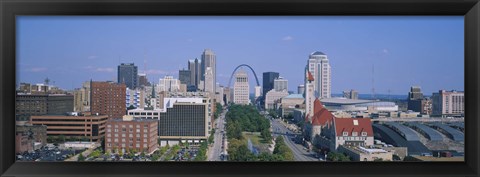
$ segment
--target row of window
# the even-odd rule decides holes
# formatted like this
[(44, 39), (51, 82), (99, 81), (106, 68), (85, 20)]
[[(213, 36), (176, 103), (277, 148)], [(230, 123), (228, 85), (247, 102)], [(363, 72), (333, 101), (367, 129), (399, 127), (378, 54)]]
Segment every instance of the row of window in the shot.
[[(352, 132), (352, 135), (350, 136), (358, 136), (358, 132)], [(367, 136), (367, 132), (361, 132), (361, 136)], [(349, 136), (348, 132), (343, 132), (343, 134), (341, 135), (345, 136)]]

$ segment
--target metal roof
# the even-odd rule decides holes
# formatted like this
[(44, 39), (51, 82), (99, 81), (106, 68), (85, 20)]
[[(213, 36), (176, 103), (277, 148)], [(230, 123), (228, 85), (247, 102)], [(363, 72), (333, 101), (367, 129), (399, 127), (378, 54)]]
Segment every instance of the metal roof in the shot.
[(320, 101), (324, 104), (355, 104), (370, 103), (375, 101), (373, 100), (360, 100), (356, 99), (338, 98), (322, 98)]
[(286, 99), (290, 98), (292, 99), (295, 98), (299, 98), (297, 99), (303, 98), (303, 95), (301, 94), (291, 94), (285, 97), (282, 98), (288, 98)]
[(397, 147), (407, 147), (408, 154), (411, 155), (420, 155), (423, 153), (431, 153), (431, 151), (423, 144), (419, 141), (408, 141), (406, 140), (396, 132), (389, 128), (383, 125), (378, 124), (374, 124), (372, 125), (374, 133), (376, 139), (379, 139), (389, 144), (391, 144)]
[(437, 131), (425, 125), (421, 124), (417, 122), (409, 122), (405, 124), (411, 127), (418, 132), (422, 134), (427, 138), (432, 141), (441, 141), (443, 140), (443, 136)]
[(444, 131), (440, 131), (443, 133), (453, 140), (456, 141), (464, 141), (464, 134), (460, 131), (449, 126), (448, 125), (437, 122), (433, 123), (432, 122), (431, 126), (439, 129)]
[(386, 125), (399, 133), (403, 137), (408, 141), (420, 141), (420, 139), (416, 133), (411, 129), (403, 125), (396, 122), (386, 122), (385, 125)]
[(464, 129), (464, 123), (462, 122), (452, 122), (454, 123), (449, 123), (449, 126), (456, 128), (459, 128)]

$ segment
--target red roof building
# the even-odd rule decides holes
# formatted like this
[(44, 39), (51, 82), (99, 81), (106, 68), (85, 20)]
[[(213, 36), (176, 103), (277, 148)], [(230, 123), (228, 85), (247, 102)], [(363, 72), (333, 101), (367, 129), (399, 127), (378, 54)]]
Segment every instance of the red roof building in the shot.
[(374, 136), (373, 133), (372, 125), (371, 120), (370, 118), (335, 118), (334, 123), (335, 121), (335, 132), (337, 137), (340, 136), (354, 136), (356, 132), (358, 134), (355, 136), (362, 136), (362, 132), (364, 132), (363, 134), (366, 136)]
[(314, 100), (314, 114), (312, 117), (312, 125), (315, 126), (325, 126), (328, 122), (332, 122), (333, 117), (334, 118), (333, 114), (332, 114), (324, 107), (322, 105), (318, 98)]

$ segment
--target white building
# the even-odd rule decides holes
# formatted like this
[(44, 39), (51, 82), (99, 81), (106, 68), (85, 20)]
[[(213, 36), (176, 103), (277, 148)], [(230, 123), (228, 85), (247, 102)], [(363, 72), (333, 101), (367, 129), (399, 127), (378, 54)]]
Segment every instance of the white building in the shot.
[(288, 91), (288, 80), (284, 79), (283, 77), (278, 77), (280, 78), (274, 79), (274, 87), (275, 91), (281, 91), (285, 90)]
[(275, 91), (277, 90), (273, 89), (268, 92), (267, 93), (265, 97), (265, 109), (278, 109), (281, 99), (289, 95), (287, 90), (279, 91)]
[(299, 94), (303, 94), (302, 95), (305, 93), (305, 85), (299, 85), (297, 89), (297, 93)]
[(462, 116), (464, 113), (465, 109), (464, 92), (460, 91), (454, 91), (456, 90), (450, 91), (441, 90), (437, 93), (433, 93), (432, 98), (432, 113), (433, 115), (442, 116)]
[[(205, 49), (201, 56), (201, 77), (204, 82), (205, 88), (211, 88), (213, 89), (212, 93), (215, 93), (216, 75), (216, 56), (214, 52), (210, 49)], [(207, 70), (210, 66), (211, 69), (212, 81), (207, 82), (206, 79)], [(208, 91), (206, 90), (204, 89), (204, 91)], [(211, 86), (209, 85), (210, 83), (211, 85)]]
[(313, 121), (311, 119), (311, 118), (314, 114), (314, 102), (316, 98), (314, 94), (314, 79), (310, 72), (307, 69), (306, 73), (305, 94), (305, 119), (309, 122)]
[(234, 87), (233, 94), (233, 102), (236, 104), (248, 104), (250, 103), (249, 94), (249, 86), (248, 75), (245, 70), (241, 69), (236, 72), (235, 77)]
[(180, 80), (173, 78), (173, 76), (168, 76), (168, 75), (163, 78), (161, 78), (159, 79), (159, 83), (157, 87), (156, 86), (156, 91), (158, 92), (162, 91), (175, 92), (180, 90), (180, 84), (181, 84)]
[(255, 86), (255, 100), (263, 94), (261, 93), (262, 87), (260, 86)]
[(315, 95), (319, 98), (330, 98), (331, 96), (331, 67), (328, 60), (327, 55), (321, 52), (315, 51), (317, 52), (314, 52), (310, 55), (307, 63), (306, 68), (312, 74), (315, 79), (314, 84)]
[(133, 106), (136, 108), (143, 108), (145, 105), (145, 91), (142, 89), (136, 88), (138, 89), (129, 89), (127, 86), (126, 91), (126, 108)]
[(214, 82), (213, 71), (211, 67), (207, 67), (205, 71), (204, 79), (205, 77), (204, 84), (204, 89), (202, 89), (206, 92), (215, 93), (216, 88), (215, 90), (216, 84)]

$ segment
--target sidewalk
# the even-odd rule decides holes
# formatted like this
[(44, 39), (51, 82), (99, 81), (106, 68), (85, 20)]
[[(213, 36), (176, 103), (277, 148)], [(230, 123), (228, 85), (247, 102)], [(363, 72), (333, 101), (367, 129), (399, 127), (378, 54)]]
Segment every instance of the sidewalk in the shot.
[(96, 143), (93, 148), (90, 148), (86, 150), (81, 153), (67, 159), (64, 161), (78, 161), (78, 156), (81, 154), (86, 158), (90, 154), (97, 148), (101, 146), (100, 143)]

